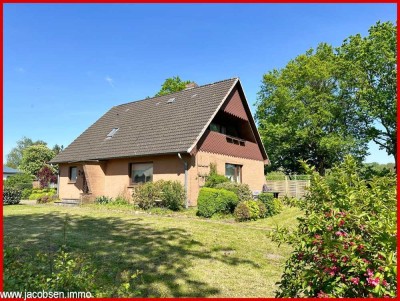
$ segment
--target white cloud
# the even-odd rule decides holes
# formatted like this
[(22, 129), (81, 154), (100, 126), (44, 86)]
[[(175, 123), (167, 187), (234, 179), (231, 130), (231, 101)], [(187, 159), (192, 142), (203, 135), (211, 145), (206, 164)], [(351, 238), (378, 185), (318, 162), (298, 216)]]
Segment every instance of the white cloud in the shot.
[(113, 80), (110, 76), (106, 76), (105, 79), (110, 85), (112, 87), (114, 87), (114, 81)]

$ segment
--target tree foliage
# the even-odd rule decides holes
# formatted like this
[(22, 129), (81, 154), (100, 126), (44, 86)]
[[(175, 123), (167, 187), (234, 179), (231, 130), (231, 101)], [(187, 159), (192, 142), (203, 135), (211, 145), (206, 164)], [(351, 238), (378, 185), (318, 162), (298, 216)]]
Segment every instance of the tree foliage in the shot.
[(342, 46), (335, 49), (324, 43), (320, 44), (315, 51), (311, 49), (288, 63), (283, 69), (271, 71), (264, 75), (261, 89), (258, 99), (256, 117), (259, 123), (260, 133), (268, 151), (272, 164), (269, 170), (277, 170), (280, 166), (287, 173), (300, 171), (299, 159), (306, 159), (321, 174), (334, 163), (343, 160), (344, 154), (350, 154), (360, 160), (367, 154), (367, 142), (372, 140), (396, 158), (396, 121), (397, 57), (396, 26), (389, 22), (378, 23), (370, 28), (368, 36), (363, 38), (359, 35), (353, 36), (345, 40)]
[(44, 145), (34, 145), (24, 149), (21, 163), (18, 168), (23, 171), (32, 175), (36, 176), (41, 168), (47, 164), (47, 162), (51, 160), (55, 155), (53, 151)]
[(397, 147), (396, 133), (397, 91), (397, 26), (390, 22), (381, 23), (379, 22), (369, 29), (369, 35), (363, 38), (359, 34), (349, 37), (338, 50), (346, 65), (352, 68), (346, 68), (346, 77), (348, 85), (347, 90), (352, 97), (359, 105), (362, 113), (363, 119), (367, 127), (367, 135), (371, 139), (390, 155), (393, 155), (396, 161)]
[(162, 85), (162, 86), (160, 90), (155, 96), (160, 96), (169, 94), (180, 91), (185, 89), (187, 84), (191, 83), (191, 81), (182, 81), (179, 76), (175, 76), (171, 78), (167, 78)]
[(341, 90), (342, 72), (333, 48), (326, 44), (320, 44), (316, 50), (311, 49), (288, 63), (282, 70), (274, 70), (264, 75), (261, 90), (258, 97), (256, 116), (261, 136), (269, 154), (272, 170), (283, 168), (286, 173), (300, 172), (301, 168), (298, 160), (303, 159), (316, 168), (319, 173), (323, 174), (326, 168), (330, 168), (334, 163), (343, 159), (345, 155), (349, 153), (360, 159), (367, 154), (367, 147), (362, 125), (357, 116), (358, 106), (350, 101), (345, 92)]
[(46, 164), (38, 171), (38, 178), (40, 185), (41, 189), (42, 188), (48, 187), (50, 183), (57, 183), (57, 177), (53, 170), (50, 166)]
[(18, 168), (21, 162), (22, 158), (23, 151), (27, 148), (33, 145), (47, 145), (47, 143), (41, 140), (34, 141), (31, 139), (26, 137), (22, 137), (21, 139), (17, 141), (17, 146), (11, 149), (11, 150), (7, 155), (6, 165), (12, 168)]

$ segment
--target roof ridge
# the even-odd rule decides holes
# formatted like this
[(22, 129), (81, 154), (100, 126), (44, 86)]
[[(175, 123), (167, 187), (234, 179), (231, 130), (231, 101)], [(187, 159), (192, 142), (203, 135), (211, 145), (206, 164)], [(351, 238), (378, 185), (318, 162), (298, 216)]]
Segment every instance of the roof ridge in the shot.
[[(112, 108), (126, 105), (139, 102), (152, 100), (156, 98), (172, 95), (177, 94), (182, 92), (187, 91), (187, 89), (186, 89), (179, 91), (171, 93), (171, 94), (162, 95), (150, 97), (144, 99), (136, 100), (121, 104), (112, 107)], [(206, 84), (196, 87), (190, 88), (189, 90), (192, 90), (208, 86), (224, 82), (232, 80), (236, 80), (240, 78), (236, 77), (233, 77), (233, 78), (226, 79), (218, 81), (211, 83)]]

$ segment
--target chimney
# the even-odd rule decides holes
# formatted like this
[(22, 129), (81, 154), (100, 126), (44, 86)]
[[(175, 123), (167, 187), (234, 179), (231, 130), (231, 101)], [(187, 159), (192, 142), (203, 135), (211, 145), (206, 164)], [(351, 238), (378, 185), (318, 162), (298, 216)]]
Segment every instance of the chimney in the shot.
[(191, 89), (199, 86), (194, 82), (190, 82), (192, 83), (187, 84), (185, 88), (185, 90)]

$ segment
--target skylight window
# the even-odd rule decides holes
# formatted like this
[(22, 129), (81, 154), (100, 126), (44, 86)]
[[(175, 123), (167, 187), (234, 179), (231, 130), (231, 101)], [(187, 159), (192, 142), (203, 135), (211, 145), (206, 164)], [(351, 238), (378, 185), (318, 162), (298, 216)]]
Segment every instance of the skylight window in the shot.
[(167, 103), (171, 103), (175, 102), (175, 98), (170, 98), (167, 102)]
[(107, 139), (111, 139), (119, 129), (120, 128), (113, 128), (109, 134), (107, 135)]

